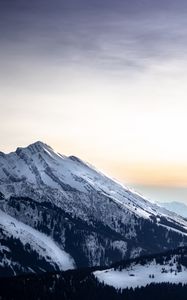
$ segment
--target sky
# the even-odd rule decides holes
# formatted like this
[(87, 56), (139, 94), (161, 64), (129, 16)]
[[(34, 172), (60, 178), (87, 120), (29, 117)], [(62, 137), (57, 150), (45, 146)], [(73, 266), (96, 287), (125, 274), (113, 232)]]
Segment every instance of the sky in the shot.
[[(25, 146), (39, 140), (47, 143), (61, 153), (68, 155), (74, 154), (91, 163), (103, 171), (125, 183), (136, 187), (148, 196), (156, 193), (156, 197), (173, 199), (176, 191), (176, 197), (187, 203), (187, 140), (185, 136), (187, 125), (187, 82), (187, 4), (186, 0), (82, 0), (0, 0), (0, 118), (1, 124), (0, 131), (1, 151), (9, 152), (20, 146)], [(160, 197), (160, 191), (164, 191)]]

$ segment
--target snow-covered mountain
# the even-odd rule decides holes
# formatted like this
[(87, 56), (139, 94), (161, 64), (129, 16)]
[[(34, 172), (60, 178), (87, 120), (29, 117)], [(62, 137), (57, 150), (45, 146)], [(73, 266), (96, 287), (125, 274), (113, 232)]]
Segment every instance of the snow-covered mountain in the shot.
[(171, 202), (159, 202), (158, 205), (160, 205), (160, 206), (165, 208), (171, 211), (176, 213), (176, 214), (180, 215), (185, 218), (187, 218), (187, 205), (181, 202), (173, 201)]
[(100, 172), (93, 167), (74, 156), (66, 157), (56, 152), (49, 146), (41, 142), (37, 142), (25, 148), (20, 148), (9, 154), (0, 153), (0, 209), (15, 220), (27, 225), (35, 230), (48, 236), (61, 251), (65, 251), (74, 262), (76, 266), (108, 265), (115, 261), (130, 257), (134, 257), (140, 254), (158, 252), (187, 244), (187, 221), (181, 217), (159, 206), (150, 202), (135, 192)]

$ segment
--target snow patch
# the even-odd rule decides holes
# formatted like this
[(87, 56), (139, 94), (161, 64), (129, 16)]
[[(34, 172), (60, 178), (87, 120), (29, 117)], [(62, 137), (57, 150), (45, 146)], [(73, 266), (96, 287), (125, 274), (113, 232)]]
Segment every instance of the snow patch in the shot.
[(130, 268), (125, 269), (121, 271), (112, 269), (102, 271), (98, 271), (94, 272), (95, 277), (101, 282), (107, 285), (112, 286), (117, 289), (144, 287), (152, 283), (172, 283), (179, 284), (177, 283), (187, 284), (187, 268), (183, 266), (179, 273), (176, 266), (172, 267), (168, 265), (159, 265), (154, 262), (151, 263), (144, 266), (140, 265), (131, 266)]
[(38, 252), (40, 256), (44, 258), (51, 263), (55, 263), (59, 268), (60, 270), (75, 269), (75, 264), (73, 258), (67, 253), (58, 247), (52, 239), (44, 234), (21, 222), (8, 215), (0, 210), (0, 227), (9, 237), (13, 236), (15, 238), (19, 239), (25, 246), (28, 242), (32, 248)]

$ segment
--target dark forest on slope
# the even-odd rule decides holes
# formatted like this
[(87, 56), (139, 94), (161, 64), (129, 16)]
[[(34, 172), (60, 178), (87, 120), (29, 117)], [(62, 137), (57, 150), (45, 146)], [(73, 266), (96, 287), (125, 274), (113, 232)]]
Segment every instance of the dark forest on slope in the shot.
[[(99, 269), (95, 267), (96, 268), (89, 268), (74, 270), (63, 272), (36, 274), (25, 275), (0, 279), (0, 300), (14, 300), (18, 299), (22, 300), (41, 299), (41, 300), (48, 299), (77, 300), (85, 300), (89, 299), (94, 300), (98, 299), (117, 300), (150, 300), (150, 294), (152, 300), (177, 300), (186, 300), (187, 289), (187, 285), (163, 283), (156, 284), (152, 283), (148, 286), (134, 289), (123, 289), (116, 290), (115, 288), (105, 285), (97, 280), (93, 274), (94, 271)], [(187, 267), (187, 247), (181, 247), (181, 248), (154, 255), (142, 257), (117, 263), (114, 266), (115, 269), (122, 269), (128, 266), (132, 263), (144, 265), (154, 259), (155, 259), (156, 263), (161, 264), (169, 262), (171, 258), (175, 256), (176, 263)], [(101, 270), (107, 268), (98, 268)]]

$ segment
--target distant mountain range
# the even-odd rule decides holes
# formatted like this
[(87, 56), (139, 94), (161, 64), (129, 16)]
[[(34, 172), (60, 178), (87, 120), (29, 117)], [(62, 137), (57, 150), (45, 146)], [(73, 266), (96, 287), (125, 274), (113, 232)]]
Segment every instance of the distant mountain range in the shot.
[(176, 214), (180, 215), (185, 218), (187, 218), (187, 205), (185, 205), (185, 204), (181, 202), (174, 201), (172, 202), (159, 202), (158, 204), (163, 207), (171, 211), (176, 213)]
[(40, 273), (46, 271), (58, 271), (83, 267), (108, 265), (121, 260), (162, 251), (182, 246), (187, 245), (187, 220), (178, 215), (150, 202), (135, 192), (97, 170), (89, 164), (74, 156), (67, 157), (56, 152), (49, 146), (41, 142), (37, 142), (25, 148), (19, 148), (14, 152), (7, 154), (0, 152), (0, 277), (29, 273)]

